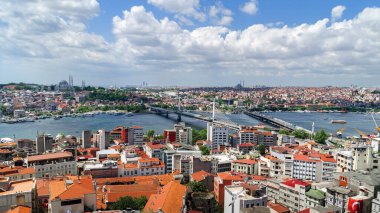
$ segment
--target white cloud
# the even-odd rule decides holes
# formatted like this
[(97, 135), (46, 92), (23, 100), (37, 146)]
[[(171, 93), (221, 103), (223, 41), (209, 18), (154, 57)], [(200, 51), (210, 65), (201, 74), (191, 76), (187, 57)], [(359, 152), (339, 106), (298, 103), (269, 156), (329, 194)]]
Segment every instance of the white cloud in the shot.
[(333, 21), (339, 20), (342, 16), (346, 8), (345, 6), (339, 5), (335, 7), (331, 10), (331, 17)]
[(199, 0), (148, 0), (148, 3), (172, 13), (181, 14), (190, 17), (194, 18), (200, 21), (205, 21), (206, 18), (204, 13), (203, 13), (199, 10), (200, 4)]
[(232, 14), (233, 15), (232, 11), (224, 7), (225, 6), (221, 3), (223, 2), (217, 1), (215, 5), (211, 6), (209, 10), (209, 15), (213, 23), (217, 25), (227, 26), (231, 24), (233, 20)]
[[(234, 30), (221, 26), (198, 27), (191, 30), (184, 29), (176, 22), (167, 18), (158, 19), (142, 6), (136, 6), (124, 11), (122, 16), (114, 16), (113, 21), (113, 32), (116, 41), (108, 44), (101, 36), (87, 32), (86, 23), (91, 17), (96, 16), (99, 9), (97, 4), (83, 4), (73, 10), (59, 4), (47, 4), (37, 1), (20, 1), (17, 5), (1, 2), (0, 7), (0, 32), (0, 75), (3, 82), (23, 78), (29, 81), (41, 81), (46, 78), (45, 83), (68, 75), (67, 71), (73, 73), (80, 78), (91, 78), (87, 81), (105, 85), (114, 81), (123, 85), (132, 84), (143, 80), (157, 84), (166, 84), (205, 85), (215, 84), (224, 85), (243, 78), (247, 81), (259, 81), (276, 84), (278, 80), (297, 82), (301, 84), (325, 84), (338, 81), (349, 81), (356, 84), (360, 82), (371, 82), (376, 83), (379, 76), (378, 69), (380, 65), (380, 8), (366, 8), (352, 19), (330, 23), (327, 17), (314, 23), (295, 26), (279, 25), (266, 26), (261, 24), (256, 24), (240, 30)], [(209, 15), (219, 21), (224, 16), (232, 16), (232, 11), (215, 7), (209, 11)], [(4, 75), (3, 70), (11, 70)]]
[(253, 15), (257, 13), (258, 9), (258, 4), (256, 0), (251, 0), (247, 2), (239, 9), (242, 11), (250, 15)]

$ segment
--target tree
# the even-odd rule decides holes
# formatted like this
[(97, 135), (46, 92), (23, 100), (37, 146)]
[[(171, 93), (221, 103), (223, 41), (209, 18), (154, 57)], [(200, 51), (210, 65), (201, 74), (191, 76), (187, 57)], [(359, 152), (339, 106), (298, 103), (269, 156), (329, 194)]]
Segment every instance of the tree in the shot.
[(153, 130), (148, 130), (147, 132), (147, 136), (148, 138), (152, 138), (154, 135), (155, 131)]
[(317, 131), (314, 136), (315, 137), (313, 137), (316, 142), (320, 144), (325, 144), (327, 139), (329, 138), (329, 134), (323, 129), (322, 129), (318, 131)]
[(196, 129), (192, 129), (192, 133), (193, 143), (194, 143), (199, 140), (206, 140), (207, 138), (207, 130), (205, 129), (198, 130)]
[(202, 153), (202, 155), (210, 155), (210, 150), (205, 146), (201, 146), (199, 147)]
[(280, 129), (279, 132), (279, 134), (288, 135), (290, 135), (290, 131), (289, 131), (285, 129)]
[(310, 138), (310, 137), (309, 133), (302, 129), (297, 129), (293, 131), (292, 134), (293, 135), (297, 138), (304, 139)]
[(190, 186), (193, 192), (208, 192), (208, 190), (204, 183), (202, 182), (194, 181), (190, 181), (188, 184), (188, 186)]
[(258, 149), (258, 150), (260, 154), (260, 155), (264, 156), (266, 153), (266, 148), (264, 144), (259, 144)]
[(144, 208), (148, 200), (146, 196), (142, 196), (138, 198), (134, 198), (130, 196), (127, 196), (119, 198), (115, 203), (114, 203), (110, 205), (109, 209), (112, 210), (124, 210), (128, 209), (135, 210), (140, 210)]

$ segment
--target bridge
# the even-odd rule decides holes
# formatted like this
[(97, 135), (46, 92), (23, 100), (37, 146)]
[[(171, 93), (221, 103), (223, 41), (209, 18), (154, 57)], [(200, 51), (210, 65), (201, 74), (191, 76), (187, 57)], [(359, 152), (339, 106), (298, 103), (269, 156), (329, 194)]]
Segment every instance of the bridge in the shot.
[[(168, 118), (169, 116), (169, 114), (177, 114), (177, 122), (181, 122), (182, 118), (182, 115), (185, 116), (200, 120), (202, 120), (208, 122), (212, 122), (213, 120), (213, 119), (207, 116), (202, 115), (189, 112), (181, 110), (177, 110), (165, 109), (157, 107), (149, 107), (150, 111), (154, 112), (160, 115), (162, 115)], [(241, 126), (235, 123), (228, 121), (214, 119), (214, 122), (216, 124), (222, 125), (234, 130), (241, 130)]]
[(261, 113), (255, 112), (250, 112), (246, 111), (243, 113), (264, 123), (265, 123), (269, 124), (275, 127), (285, 129), (291, 131), (293, 131), (297, 129), (301, 129), (306, 131), (309, 133), (311, 133), (311, 131), (306, 129), (302, 127), (300, 127), (285, 121), (271, 116), (265, 115)]

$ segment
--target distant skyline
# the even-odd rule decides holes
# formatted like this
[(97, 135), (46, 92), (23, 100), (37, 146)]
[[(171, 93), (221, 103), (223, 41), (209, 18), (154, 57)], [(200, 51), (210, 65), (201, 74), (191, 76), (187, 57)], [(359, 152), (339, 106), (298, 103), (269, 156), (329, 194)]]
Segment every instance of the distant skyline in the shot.
[(81, 85), (81, 81), (85, 79), (87, 85), (111, 86), (140, 85), (144, 81), (150, 85), (207, 86), (232, 86), (244, 80), (246, 86), (260, 85), (275, 86), (346, 86), (355, 85), (367, 87), (380, 87), (380, 2), (367, 0), (357, 1), (326, 1), (310, 0), (306, 1), (260, 0), (232, 0), (217, 1), (195, 0), (52, 0), (0, 1), (0, 83), (19, 82), (47, 84), (56, 84), (61, 80), (68, 80), (69, 75), (74, 76), (74, 85)]

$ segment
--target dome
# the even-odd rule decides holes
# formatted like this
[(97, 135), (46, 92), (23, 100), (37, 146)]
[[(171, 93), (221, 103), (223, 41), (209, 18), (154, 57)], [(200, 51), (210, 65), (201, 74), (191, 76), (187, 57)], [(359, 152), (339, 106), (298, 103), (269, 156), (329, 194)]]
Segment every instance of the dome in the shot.
[(63, 91), (64, 90), (68, 90), (70, 88), (69, 83), (65, 80), (63, 80), (59, 82), (58, 86), (58, 90)]

